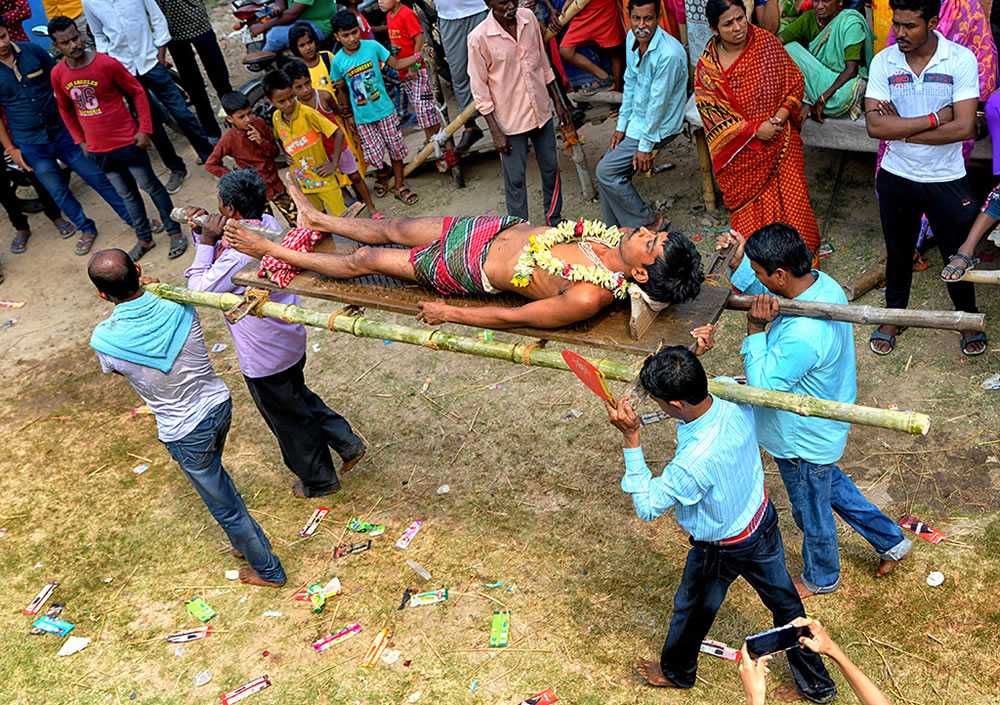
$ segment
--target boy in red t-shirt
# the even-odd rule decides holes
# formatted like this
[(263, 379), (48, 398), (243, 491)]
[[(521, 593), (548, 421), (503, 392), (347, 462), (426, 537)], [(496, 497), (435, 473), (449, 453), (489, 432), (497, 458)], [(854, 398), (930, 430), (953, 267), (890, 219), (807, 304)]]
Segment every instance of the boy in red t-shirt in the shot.
[[(422, 55), (425, 44), (423, 31), (419, 20), (414, 11), (397, 0), (378, 0), (379, 7), (387, 16), (388, 31), (391, 44), (399, 49), (397, 58), (405, 59), (415, 55)], [(427, 141), (438, 132), (440, 121), (427, 71), (421, 59), (412, 66), (399, 72), (399, 78), (410, 102), (418, 123), (424, 130)]]
[[(85, 143), (89, 156), (105, 173), (125, 203), (139, 241), (128, 254), (136, 262), (155, 245), (139, 188), (149, 194), (172, 241), (168, 258), (180, 257), (188, 246), (179, 224), (171, 219), (172, 200), (153, 170), (147, 153), (153, 128), (149, 103), (144, 89), (122, 64), (107, 55), (85, 49), (83, 40), (72, 19), (58, 16), (49, 21), (48, 34), (53, 44), (66, 58), (52, 69), (51, 80), (59, 110), (65, 124), (77, 144)], [(133, 120), (125, 101), (127, 95), (135, 107), (139, 125)]]

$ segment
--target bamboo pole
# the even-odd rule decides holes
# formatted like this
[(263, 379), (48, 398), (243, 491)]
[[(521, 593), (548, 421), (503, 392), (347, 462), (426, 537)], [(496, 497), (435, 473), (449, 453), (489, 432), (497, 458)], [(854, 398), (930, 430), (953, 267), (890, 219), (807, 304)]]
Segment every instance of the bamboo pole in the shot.
[(980, 284), (1000, 284), (1000, 270), (981, 270), (968, 269), (961, 279), (955, 280)]
[[(958, 311), (932, 311), (901, 309), (794, 300), (779, 298), (779, 312), (784, 315), (797, 316), (859, 324), (877, 324), (957, 330), (985, 331), (985, 315), (981, 313), (974, 314)], [(749, 310), (754, 297), (745, 295), (730, 294), (725, 307), (734, 310)]]
[[(376, 321), (343, 313), (336, 315), (286, 304), (265, 302), (260, 310), (262, 316), (366, 338), (371, 338), (418, 345), (432, 349), (459, 353), (552, 369), (570, 370), (559, 350), (550, 350), (523, 343), (488, 341), (445, 333), (436, 329), (425, 329)], [(812, 416), (877, 427), (918, 435), (928, 433), (930, 418), (923, 413), (885, 410), (756, 388), (722, 381), (709, 380), (709, 390), (716, 396), (726, 400), (788, 411), (805, 416)], [(145, 290), (164, 298), (182, 303), (228, 310), (242, 301), (238, 295), (195, 291), (159, 283), (145, 285)], [(603, 372), (606, 378), (627, 383), (636, 379), (634, 366), (605, 359), (590, 359), (591, 363)]]
[(877, 286), (886, 276), (885, 263), (886, 262), (882, 261), (871, 269), (864, 272), (856, 278), (842, 286), (849, 301), (853, 301)]

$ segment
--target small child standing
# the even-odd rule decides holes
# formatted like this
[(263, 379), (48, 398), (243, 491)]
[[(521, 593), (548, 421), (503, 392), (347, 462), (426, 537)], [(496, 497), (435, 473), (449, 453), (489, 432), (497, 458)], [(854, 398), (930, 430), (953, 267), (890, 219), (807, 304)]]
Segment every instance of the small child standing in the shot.
[(244, 94), (235, 91), (223, 95), (220, 100), (222, 107), (226, 114), (226, 120), (231, 126), (219, 140), (205, 164), (205, 170), (219, 178), (231, 171), (222, 164), (222, 159), (227, 156), (231, 157), (239, 168), (253, 168), (263, 179), (267, 187), (267, 200), (283, 217), (290, 227), (296, 227), (297, 209), (279, 176), (275, 160), (279, 151), (271, 130), (264, 119), (252, 113), (249, 101)]
[(331, 79), (337, 83), (341, 96), (348, 95), (359, 130), (363, 153), (367, 162), (377, 168), (374, 190), (377, 196), (384, 196), (388, 190), (389, 169), (383, 160), (384, 153), (388, 151), (395, 182), (393, 191), (396, 198), (408, 205), (416, 203), (419, 197), (403, 183), (403, 159), (408, 153), (392, 101), (387, 92), (379, 67), (383, 63), (396, 70), (405, 69), (417, 62), (415, 55), (404, 59), (393, 58), (386, 48), (377, 42), (361, 39), (356, 16), (348, 10), (341, 10), (334, 17), (332, 22), (336, 38), (344, 48), (331, 61)]
[(379, 8), (386, 13), (389, 38), (392, 46), (400, 48), (396, 58), (403, 59), (416, 56), (417, 62), (406, 70), (399, 70), (399, 78), (418, 124), (423, 130), (428, 141), (437, 133), (440, 125), (440, 118), (437, 111), (429, 76), (422, 60), (422, 51), (425, 45), (424, 33), (418, 17), (412, 9), (404, 5), (398, 0), (378, 0)]
[(290, 158), (290, 168), (304, 194), (319, 209), (336, 216), (341, 215), (345, 208), (336, 174), (344, 144), (343, 135), (336, 125), (313, 109), (301, 104), (295, 99), (288, 76), (279, 69), (265, 75), (263, 82), (264, 93), (271, 105), (276, 109), (272, 117), (274, 134)]
[(350, 147), (347, 130), (342, 117), (337, 114), (338, 107), (332, 94), (325, 90), (320, 90), (314, 87), (309, 70), (303, 62), (295, 60), (290, 62), (282, 69), (291, 80), (293, 93), (300, 104), (310, 107), (331, 121), (335, 123), (344, 136), (346, 148), (342, 150), (339, 162), (338, 184), (343, 188), (353, 184), (359, 198), (364, 201), (373, 219), (380, 219), (384, 217), (376, 208), (372, 201), (366, 184), (363, 177), (359, 172), (359, 166)]

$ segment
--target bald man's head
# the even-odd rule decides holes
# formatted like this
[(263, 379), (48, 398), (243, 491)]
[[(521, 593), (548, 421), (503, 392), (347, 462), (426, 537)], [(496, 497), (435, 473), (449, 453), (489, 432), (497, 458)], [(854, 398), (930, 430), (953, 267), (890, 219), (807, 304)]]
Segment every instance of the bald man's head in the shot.
[(91, 258), (88, 268), (88, 275), (100, 293), (113, 303), (118, 303), (133, 297), (140, 289), (138, 267), (124, 250), (118, 249), (107, 249), (97, 251)]

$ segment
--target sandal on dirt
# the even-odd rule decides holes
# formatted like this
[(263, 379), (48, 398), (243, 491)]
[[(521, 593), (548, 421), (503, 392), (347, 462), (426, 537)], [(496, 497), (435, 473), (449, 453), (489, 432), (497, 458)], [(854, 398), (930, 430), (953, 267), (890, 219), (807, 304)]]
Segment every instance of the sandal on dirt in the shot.
[[(880, 331), (880, 326), (875, 329), (870, 338), (869, 345), (872, 352), (878, 355), (888, 355), (893, 351), (896, 343), (896, 336), (905, 331), (907, 327), (900, 327), (897, 331), (896, 335), (889, 335)], [(885, 351), (880, 350), (874, 346), (875, 341), (883, 341), (889, 343), (889, 350)]]
[[(980, 261), (977, 259), (972, 259), (960, 253), (956, 253), (950, 259), (948, 264), (944, 267), (941, 276), (942, 280), (951, 283), (961, 281), (967, 270), (971, 268)], [(965, 267), (952, 265), (950, 261), (955, 259), (960, 259), (964, 261)], [(945, 275), (958, 274), (959, 278), (955, 279)]]
[(373, 188), (374, 192), (377, 197), (384, 197), (388, 192), (389, 169), (385, 169), (384, 171), (376, 171), (374, 187)]
[(386, 216), (382, 213), (380, 211), (376, 211), (371, 215), (371, 219), (381, 220), (386, 219)]
[(408, 205), (414, 204), (419, 200), (419, 196), (411, 191), (406, 185), (393, 190), (393, 194), (396, 199)]
[[(986, 345), (988, 341), (985, 333), (979, 333), (967, 337), (962, 335), (961, 342), (961, 350), (964, 355), (969, 356), (977, 356), (986, 352), (988, 346)], [(981, 342), (985, 344), (981, 349), (975, 352), (968, 351), (969, 344)]]
[(75, 247), (75, 254), (82, 256), (89, 253), (97, 236), (97, 233), (83, 233), (78, 240)]
[(76, 226), (71, 222), (67, 221), (62, 224), (56, 226), (58, 230), (59, 234), (62, 239), (67, 239), (73, 236), (77, 230)]
[(31, 235), (31, 230), (19, 230), (12, 240), (10, 248), (12, 253), (17, 254), (25, 252), (27, 248), (27, 244), (28, 240)]
[(156, 234), (163, 232), (165, 228), (162, 222), (158, 220), (154, 219), (150, 219), (149, 221), (151, 233)]
[(180, 237), (170, 239), (170, 248), (168, 252), (168, 259), (174, 259), (184, 254), (187, 248), (187, 240), (182, 234)]
[(129, 256), (134, 262), (138, 262), (144, 255), (156, 246), (155, 241), (148, 241), (148, 243), (144, 243), (143, 241), (139, 241), (129, 252)]

